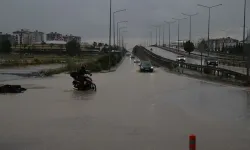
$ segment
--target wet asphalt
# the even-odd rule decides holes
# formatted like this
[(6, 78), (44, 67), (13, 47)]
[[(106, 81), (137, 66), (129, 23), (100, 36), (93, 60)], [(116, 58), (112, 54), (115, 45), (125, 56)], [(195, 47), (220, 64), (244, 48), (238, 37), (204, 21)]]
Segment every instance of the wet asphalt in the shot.
[(98, 73), (93, 75), (93, 80), (97, 85), (97, 92), (82, 92), (73, 90), (71, 83), (72, 81), (68, 74), (61, 74), (53, 77), (41, 78), (34, 78), (2, 82), (0, 83), (19, 84), (29, 89), (24, 93), (20, 94), (14, 94), (0, 95), (0, 150), (164, 150), (168, 149), (181, 150), (188, 149), (188, 138), (189, 134), (197, 134), (197, 150), (250, 150), (250, 95), (246, 89), (221, 85), (216, 83), (211, 83), (169, 73), (160, 68), (155, 68), (155, 73), (142, 73), (138, 72), (138, 66), (127, 57), (116, 71), (111, 73)]

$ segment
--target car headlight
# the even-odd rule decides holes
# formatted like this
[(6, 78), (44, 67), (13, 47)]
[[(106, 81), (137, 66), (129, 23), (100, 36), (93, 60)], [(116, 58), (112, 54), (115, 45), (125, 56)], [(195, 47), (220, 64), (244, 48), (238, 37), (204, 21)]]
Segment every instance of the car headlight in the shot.
[(155, 68), (153, 67), (152, 65), (151, 69)]

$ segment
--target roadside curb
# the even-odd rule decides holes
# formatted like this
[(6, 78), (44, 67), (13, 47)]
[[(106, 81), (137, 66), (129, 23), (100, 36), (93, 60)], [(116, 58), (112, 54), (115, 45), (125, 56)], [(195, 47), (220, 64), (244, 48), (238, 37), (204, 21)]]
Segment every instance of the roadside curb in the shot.
[(99, 72), (101, 73), (108, 73), (115, 72), (117, 69), (123, 62), (126, 57), (124, 55), (123, 57), (119, 63), (118, 63), (113, 67), (109, 70), (103, 70)]

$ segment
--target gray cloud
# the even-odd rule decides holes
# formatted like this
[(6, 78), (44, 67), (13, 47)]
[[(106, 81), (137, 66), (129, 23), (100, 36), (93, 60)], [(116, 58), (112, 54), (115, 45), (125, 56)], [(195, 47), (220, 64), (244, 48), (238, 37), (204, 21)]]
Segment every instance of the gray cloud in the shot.
[[(32, 30), (37, 29), (46, 32), (55, 31), (65, 33), (70, 33), (81, 36), (85, 39), (104, 39), (108, 36), (109, 14), (109, 0), (29, 0), (2, 0), (0, 7), (0, 19), (1, 17), (0, 31), (5, 32), (11, 32), (14, 30), (22, 28), (27, 28)], [(195, 38), (207, 36), (207, 28), (208, 10), (197, 6), (198, 3), (206, 5), (212, 5), (221, 3), (224, 5), (217, 8), (212, 9), (211, 16), (211, 37), (218, 37), (226, 34), (222, 29), (227, 31), (228, 36), (232, 36), (238, 38), (242, 38), (243, 12), (243, 0), (178, 0), (113, 0), (113, 10), (126, 8), (129, 11), (117, 14), (117, 20), (127, 20), (130, 22), (127, 24), (129, 32), (125, 36), (138, 39), (147, 37), (152, 29), (151, 25), (162, 24), (164, 20), (170, 21), (172, 17), (183, 17), (180, 13), (199, 13), (199, 15), (193, 18), (193, 37)], [(184, 39), (188, 37), (189, 21), (184, 19), (181, 23), (181, 38)], [(176, 39), (177, 33), (176, 23), (172, 29), (172, 40)], [(250, 2), (247, 5), (247, 14), (250, 14)], [(247, 25), (249, 25), (249, 16), (247, 16)]]

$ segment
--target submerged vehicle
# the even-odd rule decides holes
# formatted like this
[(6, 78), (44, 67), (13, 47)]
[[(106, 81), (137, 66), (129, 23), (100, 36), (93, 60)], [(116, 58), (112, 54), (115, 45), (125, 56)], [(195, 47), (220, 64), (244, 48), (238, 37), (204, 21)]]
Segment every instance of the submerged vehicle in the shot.
[(24, 88), (19, 85), (4, 85), (0, 86), (0, 93), (22, 93), (28, 89), (26, 89)]
[(96, 91), (96, 86), (93, 82), (91, 78), (88, 76), (92, 76), (92, 74), (90, 73), (83, 75), (82, 75), (78, 72), (71, 72), (70, 75), (74, 80), (72, 83), (75, 89), (84, 91), (91, 90)]

